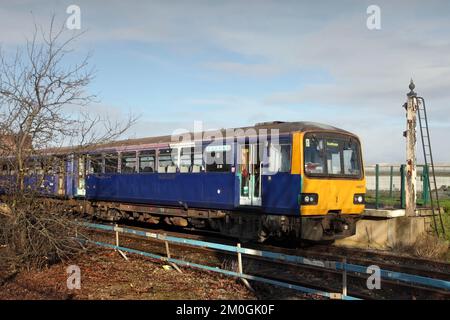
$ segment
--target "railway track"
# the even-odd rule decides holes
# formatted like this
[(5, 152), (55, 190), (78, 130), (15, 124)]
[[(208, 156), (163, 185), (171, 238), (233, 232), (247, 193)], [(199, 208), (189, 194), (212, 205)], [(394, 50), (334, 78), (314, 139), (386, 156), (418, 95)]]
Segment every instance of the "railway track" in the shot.
[(281, 249), (273, 245), (265, 248), (268, 250), (276, 252), (279, 250), (283, 253), (288, 254), (306, 256), (318, 259), (334, 259), (341, 262), (344, 258), (350, 263), (369, 266), (370, 265), (376, 265), (383, 269), (413, 274), (436, 279), (450, 281), (450, 263), (439, 261), (413, 257), (397, 255), (389, 253), (372, 250), (330, 246), (317, 245), (306, 249)]
[[(367, 266), (375, 264), (382, 269), (406, 273), (444, 280), (450, 280), (450, 264), (431, 260), (400, 256), (363, 250), (320, 245), (303, 249), (282, 248), (271, 245), (265, 245), (249, 243), (244, 247), (258, 250), (262, 250), (306, 257), (312, 259), (340, 262), (345, 257), (348, 263), (352, 263)], [(328, 292), (342, 292), (342, 271), (314, 266), (275, 261), (260, 257), (243, 255), (246, 273)], [(387, 279), (381, 279), (381, 290), (368, 290), (366, 284), (368, 274), (347, 272), (347, 279), (348, 295), (364, 299), (450, 299), (450, 292), (430, 287)], [(200, 263), (211, 262), (218, 267), (222, 267), (228, 263), (228, 269), (232, 269), (236, 258), (236, 254), (208, 248), (170, 244), (172, 255), (182, 257), (190, 261)], [(231, 245), (235, 246), (237, 241), (207, 232), (180, 232), (176, 230), (158, 229), (151, 229), (133, 226), (132, 229), (148, 232), (165, 234), (171, 236)], [(121, 234), (121, 241), (125, 241), (130, 248), (151, 252), (159, 251), (160, 255), (165, 255), (165, 251), (161, 244), (161, 241), (128, 234)], [(111, 239), (111, 234), (107, 235), (102, 231), (103, 235)], [(96, 230), (95, 235), (100, 234)]]

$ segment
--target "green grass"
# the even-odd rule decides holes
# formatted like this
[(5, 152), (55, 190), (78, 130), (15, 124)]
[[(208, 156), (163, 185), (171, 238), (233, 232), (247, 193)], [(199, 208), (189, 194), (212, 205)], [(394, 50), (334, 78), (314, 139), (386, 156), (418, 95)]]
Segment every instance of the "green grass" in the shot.
[(441, 207), (444, 208), (445, 213), (442, 216), (443, 223), (446, 235), (446, 238), (449, 242), (450, 240), (450, 199), (443, 199), (445, 200), (441, 200), (440, 203)]

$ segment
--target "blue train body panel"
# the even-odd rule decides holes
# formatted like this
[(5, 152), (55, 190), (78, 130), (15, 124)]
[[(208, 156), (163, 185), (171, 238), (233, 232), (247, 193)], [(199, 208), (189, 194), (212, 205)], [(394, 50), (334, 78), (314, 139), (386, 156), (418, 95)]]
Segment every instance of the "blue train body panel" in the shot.
[(53, 196), (57, 195), (57, 175), (48, 175), (42, 176), (34, 175), (24, 176), (24, 185), (25, 189), (30, 189), (42, 195), (49, 196)]
[(179, 205), (185, 203), (190, 207), (226, 209), (232, 209), (237, 206), (239, 183), (238, 179), (233, 173), (198, 173), (194, 174), (182, 173), (171, 173), (161, 174), (155, 173), (153, 174), (118, 174), (88, 175), (87, 179), (86, 198), (92, 200), (120, 201), (127, 202), (181, 206)]
[[(239, 178), (233, 173), (219, 173), (210, 172), (191, 174), (187, 173), (151, 174), (114, 174), (88, 175), (86, 182), (86, 199), (91, 200), (97, 200), (173, 206), (186, 205), (193, 208), (221, 209), (236, 210), (245, 209), (245, 206), (239, 206)], [(262, 176), (262, 206), (250, 208), (272, 214), (299, 215), (298, 195), (301, 189), (301, 176), (288, 173), (278, 173), (270, 176)]]
[(299, 207), (298, 198), (301, 191), (301, 176), (297, 174), (283, 173), (277, 173), (273, 175), (262, 175), (262, 209), (267, 212), (275, 214), (295, 215), (299, 215)]

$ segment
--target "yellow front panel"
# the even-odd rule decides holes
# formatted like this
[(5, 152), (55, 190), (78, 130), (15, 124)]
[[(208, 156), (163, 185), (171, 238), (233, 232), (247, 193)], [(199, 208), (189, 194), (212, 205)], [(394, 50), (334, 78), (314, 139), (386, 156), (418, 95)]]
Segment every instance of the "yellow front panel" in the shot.
[(353, 204), (353, 198), (355, 193), (365, 193), (365, 180), (322, 179), (310, 179), (304, 176), (303, 177), (302, 193), (318, 193), (318, 205), (301, 205), (301, 215), (320, 215), (327, 214), (330, 210), (339, 211), (343, 214), (361, 214), (364, 210), (364, 205), (357, 205)]
[(334, 178), (335, 179), (310, 177), (309, 179), (304, 173), (303, 166), (303, 140), (304, 132), (298, 132), (293, 134), (293, 148), (292, 169), (291, 173), (302, 174), (302, 193), (314, 193), (318, 194), (318, 205), (302, 205), (300, 210), (302, 215), (323, 215), (333, 211), (338, 211), (344, 214), (359, 214), (363, 212), (365, 207), (364, 205), (357, 205), (353, 204), (354, 194), (365, 193), (365, 178), (354, 180), (356, 179)]

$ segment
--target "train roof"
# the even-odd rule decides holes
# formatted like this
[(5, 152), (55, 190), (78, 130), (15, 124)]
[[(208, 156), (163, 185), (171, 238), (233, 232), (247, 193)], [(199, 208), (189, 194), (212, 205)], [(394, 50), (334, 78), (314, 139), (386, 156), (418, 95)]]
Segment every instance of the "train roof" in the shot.
[[(274, 129), (278, 129), (280, 135), (298, 131), (302, 132), (307, 131), (330, 131), (343, 133), (353, 135), (352, 133), (336, 127), (325, 124), (314, 122), (294, 122), (275, 121), (271, 122), (266, 122), (258, 123), (253, 126), (241, 127), (225, 129), (224, 128), (220, 129), (223, 137), (226, 137), (227, 130), (241, 130), (245, 131), (252, 128), (257, 130), (264, 129), (268, 130), (266, 134), (270, 134), (270, 130)], [(171, 135), (163, 135), (165, 136), (160, 136), (140, 138), (120, 140), (100, 145), (103, 147), (110, 147), (126, 145), (154, 144), (161, 143), (173, 143)], [(202, 131), (202, 135), (206, 133), (217, 132), (217, 130)], [(188, 133), (193, 137), (193, 132)]]
[[(238, 132), (237, 136), (240, 136), (239, 131), (245, 135), (247, 130), (251, 129), (255, 129), (257, 132), (262, 129), (267, 129), (267, 135), (271, 134), (270, 130), (278, 129), (279, 135), (286, 135), (293, 132), (318, 131), (329, 131), (347, 134), (354, 136), (354, 134), (339, 128), (325, 124), (314, 122), (294, 122), (274, 121), (272, 122), (266, 122), (258, 123), (253, 126), (230, 128), (227, 129), (223, 128), (220, 131), (223, 137), (227, 137), (228, 131), (237, 130)], [(83, 148), (84, 151), (89, 151), (128, 148), (153, 145), (174, 143), (171, 135), (162, 135), (164, 136), (159, 136), (121, 140), (100, 144), (87, 148)], [(54, 149), (55, 153), (64, 153), (77, 150), (77, 147), (66, 147), (64, 148)], [(216, 130), (202, 131), (202, 136), (207, 133), (211, 134), (220, 130)], [(187, 132), (184, 134), (190, 134), (192, 139), (194, 138), (192, 132)]]

